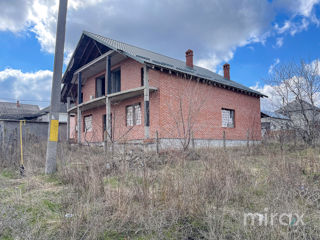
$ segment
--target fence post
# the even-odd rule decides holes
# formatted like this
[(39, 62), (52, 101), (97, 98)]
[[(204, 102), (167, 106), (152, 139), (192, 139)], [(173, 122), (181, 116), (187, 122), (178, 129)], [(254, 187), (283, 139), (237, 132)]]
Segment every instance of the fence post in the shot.
[(226, 148), (226, 134), (224, 130), (223, 132), (223, 146), (225, 150)]
[(250, 144), (249, 139), (249, 130), (247, 128), (247, 147), (248, 149)]
[(107, 147), (108, 142), (107, 144), (107, 139), (108, 135), (107, 137), (107, 131), (104, 131), (104, 152), (107, 153), (108, 148), (107, 150), (108, 145)]
[(156, 131), (156, 153), (159, 154), (159, 140), (158, 131)]
[(195, 143), (194, 138), (194, 134), (192, 131), (191, 138), (192, 136), (191, 142), (192, 140), (192, 148), (195, 149)]
[(15, 159), (17, 159), (19, 154), (20, 154), (20, 150), (18, 154), (18, 151), (15, 149), (18, 149), (19, 144), (18, 143), (19, 140), (18, 135), (18, 128), (19, 127), (15, 128), (14, 133), (14, 140), (15, 138), (13, 149)]

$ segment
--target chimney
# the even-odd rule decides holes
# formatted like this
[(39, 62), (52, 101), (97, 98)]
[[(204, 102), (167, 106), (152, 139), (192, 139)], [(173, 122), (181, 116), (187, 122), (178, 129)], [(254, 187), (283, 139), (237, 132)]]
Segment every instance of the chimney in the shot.
[(188, 49), (185, 54), (186, 54), (186, 65), (189, 67), (193, 68), (193, 51), (190, 49)]
[(228, 80), (230, 80), (230, 65), (227, 63), (226, 62), (223, 66), (224, 74), (224, 78)]
[(17, 108), (21, 107), (20, 106), (20, 103), (18, 99), (16, 103)]

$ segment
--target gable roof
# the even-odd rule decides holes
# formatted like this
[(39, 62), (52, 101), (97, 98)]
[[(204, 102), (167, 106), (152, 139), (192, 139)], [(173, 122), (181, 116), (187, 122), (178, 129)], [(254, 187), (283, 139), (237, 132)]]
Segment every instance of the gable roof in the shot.
[(0, 119), (11, 119), (15, 120), (23, 118), (27, 116), (30, 116), (36, 113), (40, 110), (38, 105), (24, 104), (19, 103), (19, 107), (18, 108), (17, 103), (7, 102), (0, 102)]
[(314, 110), (320, 112), (320, 109), (318, 107), (314, 106), (306, 101), (302, 100), (302, 101), (301, 105), (300, 102), (297, 100), (293, 100), (295, 101), (290, 102), (276, 111), (276, 112), (286, 114), (284, 113), (293, 112), (298, 112), (302, 111), (302, 106), (304, 110)]
[[(239, 90), (245, 93), (250, 93), (256, 95), (260, 97), (267, 97), (259, 92), (249, 88), (234, 81), (225, 79), (224, 77), (205, 68), (200, 67), (194, 65), (193, 68), (186, 66), (186, 62), (176, 59), (160, 54), (141, 48), (125, 43), (118, 41), (96, 34), (85, 31), (84, 30), (81, 39), (86, 36), (92, 39), (106, 47), (135, 60), (145, 65), (145, 63), (157, 66), (186, 74), (192, 75), (192, 76), (208, 80), (219, 85), (225, 86)], [(63, 77), (63, 83), (68, 83), (65, 80), (66, 76), (66, 72), (74, 65), (74, 60), (72, 57), (65, 73)]]

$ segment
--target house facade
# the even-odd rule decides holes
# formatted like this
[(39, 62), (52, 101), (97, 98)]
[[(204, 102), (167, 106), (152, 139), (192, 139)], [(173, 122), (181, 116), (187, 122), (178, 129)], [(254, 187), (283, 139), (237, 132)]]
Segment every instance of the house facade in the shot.
[(307, 142), (313, 141), (319, 138), (320, 134), (320, 109), (316, 106), (304, 100), (300, 99), (296, 99), (280, 107), (276, 112), (285, 116), (289, 119), (289, 129), (295, 132), (295, 135), (299, 138), (297, 139), (302, 139)]
[(193, 65), (193, 53), (190, 49), (186, 53), (186, 61), (176, 60), (150, 51), (84, 31), (63, 77), (62, 101), (68, 103), (68, 126), (69, 136), (79, 143), (100, 143), (106, 140), (118, 143), (128, 142), (153, 144), (156, 139), (165, 147), (176, 146), (188, 139), (198, 146), (239, 145), (252, 141), (261, 141), (260, 99), (263, 95), (234, 81), (230, 80), (230, 65), (224, 64), (224, 77), (206, 69)]

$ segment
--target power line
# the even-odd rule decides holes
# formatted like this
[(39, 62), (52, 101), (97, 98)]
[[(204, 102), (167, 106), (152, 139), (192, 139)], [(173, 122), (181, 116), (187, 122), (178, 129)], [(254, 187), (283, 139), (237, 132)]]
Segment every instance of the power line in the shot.
[(13, 100), (18, 101), (33, 102), (51, 102), (48, 100), (30, 100), (22, 99), (8, 98), (2, 98), (1, 96), (1, 99), (6, 100)]

